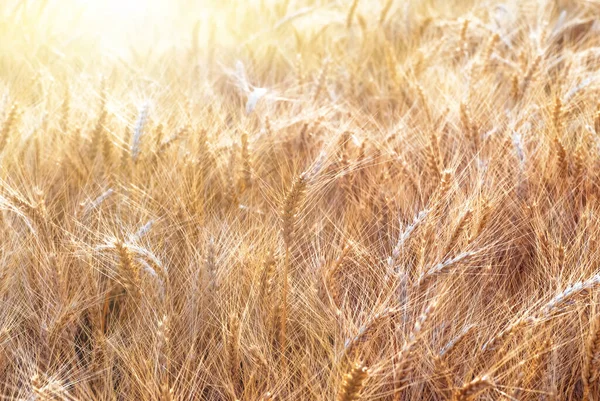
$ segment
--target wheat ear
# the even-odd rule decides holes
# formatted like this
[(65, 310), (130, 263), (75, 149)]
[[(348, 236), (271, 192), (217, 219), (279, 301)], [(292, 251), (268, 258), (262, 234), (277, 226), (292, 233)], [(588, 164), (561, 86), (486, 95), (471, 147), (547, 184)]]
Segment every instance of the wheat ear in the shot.
[(494, 388), (495, 386), (494, 382), (487, 376), (481, 376), (483, 377), (478, 377), (469, 382), (465, 384), (455, 392), (453, 400), (456, 401), (468, 401), (473, 399), (487, 389)]
[(297, 214), (300, 204), (305, 192), (307, 184), (307, 178), (305, 173), (301, 173), (294, 182), (283, 203), (283, 207), (281, 216), (282, 222), (282, 233), (285, 249), (285, 256), (283, 276), (283, 289), (282, 294), (280, 316), (279, 339), (282, 355), (285, 351), (285, 347), (287, 323), (287, 313), (289, 285), (289, 276), (291, 253), (291, 248), (296, 228)]
[(600, 313), (594, 317), (590, 326), (588, 338), (585, 347), (584, 362), (582, 372), (582, 379), (584, 387), (584, 399), (588, 399), (590, 395), (593, 384), (598, 381), (600, 370)]
[(361, 363), (356, 363), (351, 369), (349, 373), (345, 374), (338, 394), (337, 401), (356, 401), (360, 399), (362, 391), (369, 374), (368, 369)]

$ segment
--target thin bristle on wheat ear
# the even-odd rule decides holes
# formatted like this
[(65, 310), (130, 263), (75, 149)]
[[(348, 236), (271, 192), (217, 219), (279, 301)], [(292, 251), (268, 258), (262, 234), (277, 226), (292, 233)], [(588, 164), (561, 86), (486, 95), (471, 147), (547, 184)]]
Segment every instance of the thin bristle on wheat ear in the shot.
[(338, 394), (337, 401), (355, 401), (360, 400), (362, 391), (369, 374), (369, 370), (360, 362), (354, 364), (349, 372), (345, 374)]

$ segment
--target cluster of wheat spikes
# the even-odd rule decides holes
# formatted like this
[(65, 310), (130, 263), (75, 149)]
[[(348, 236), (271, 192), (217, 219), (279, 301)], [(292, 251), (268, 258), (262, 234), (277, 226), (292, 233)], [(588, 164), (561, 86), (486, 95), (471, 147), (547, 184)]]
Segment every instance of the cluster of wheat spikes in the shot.
[(64, 23), (75, 11), (52, 2), (14, 2), (0, 11), (0, 397), (9, 400), (394, 400), (600, 400), (600, 29), (598, 0), (540, 1), (341, 1), (309, 0), (215, 3), (211, 17), (195, 24), (192, 1), (178, 0), (180, 17), (157, 37), (152, 30), (138, 31), (121, 50), (100, 43), (76, 20)]

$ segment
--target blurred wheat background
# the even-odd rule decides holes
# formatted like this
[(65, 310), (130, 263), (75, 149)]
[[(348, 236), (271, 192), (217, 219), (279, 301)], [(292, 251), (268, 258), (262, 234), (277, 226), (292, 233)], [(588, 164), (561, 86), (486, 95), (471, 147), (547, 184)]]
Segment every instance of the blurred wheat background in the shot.
[(4, 0), (0, 6), (0, 398), (8, 400), (391, 400), (600, 400), (600, 358), (600, 21), (598, 0), (553, 1), (357, 0), (168, 1)]

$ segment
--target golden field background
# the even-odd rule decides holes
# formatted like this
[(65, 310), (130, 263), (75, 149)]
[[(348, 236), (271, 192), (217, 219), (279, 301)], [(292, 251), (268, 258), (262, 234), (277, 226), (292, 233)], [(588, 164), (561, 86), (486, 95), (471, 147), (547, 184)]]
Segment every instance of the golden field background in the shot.
[(600, 3), (596, 0), (562, 1), (205, 1), (2, 1), (0, 16), (0, 396), (8, 400), (599, 400), (600, 368), (599, 245), (600, 112), (599, 81), (600, 51)]

